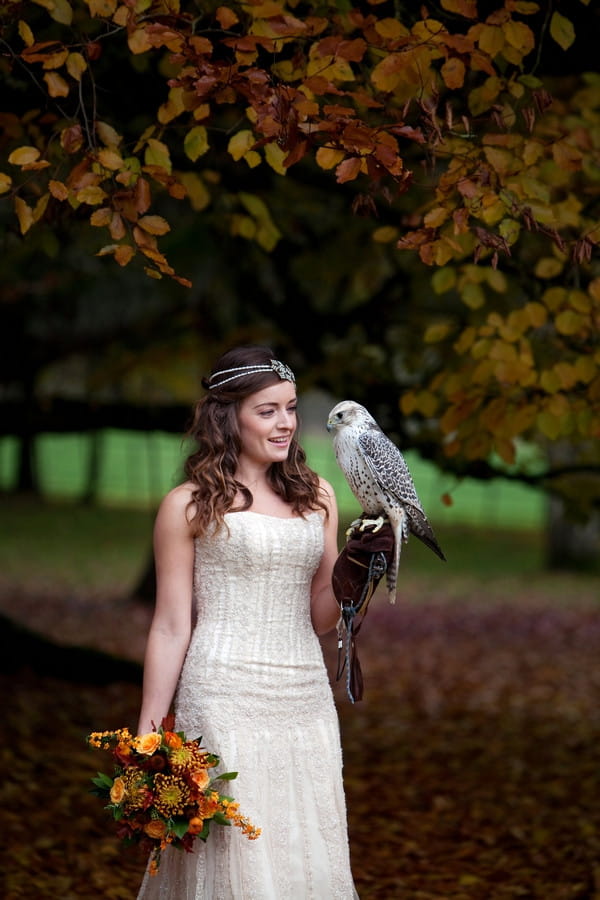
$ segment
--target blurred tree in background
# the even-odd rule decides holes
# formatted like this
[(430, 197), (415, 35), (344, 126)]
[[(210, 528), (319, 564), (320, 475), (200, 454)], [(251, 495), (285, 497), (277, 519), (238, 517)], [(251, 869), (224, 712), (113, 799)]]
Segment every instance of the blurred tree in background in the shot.
[[(196, 396), (198, 377), (222, 346), (244, 339), (270, 342), (299, 370), (303, 388), (315, 384), (365, 403), (392, 434), (454, 472), (489, 478), (501, 473), (544, 485), (582, 523), (594, 518), (600, 502), (600, 266), (600, 88), (592, 38), (598, 27), (598, 8), (584, 2), (442, 0), (439, 4), (269, 2), (234, 4), (100, 0), (2, 3), (0, 72), (5, 88), (0, 105), (1, 334), (4, 432), (23, 435), (20, 488), (33, 486), (32, 437), (40, 430), (98, 429), (108, 424), (181, 429), (182, 412)], [(520, 462), (522, 442), (540, 448), (534, 469)]]

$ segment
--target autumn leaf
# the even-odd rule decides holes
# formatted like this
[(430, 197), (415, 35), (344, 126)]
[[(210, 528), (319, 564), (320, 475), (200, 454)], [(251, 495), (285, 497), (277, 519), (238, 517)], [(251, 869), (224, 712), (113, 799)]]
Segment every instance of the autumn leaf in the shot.
[(8, 162), (13, 165), (22, 166), (26, 166), (37, 161), (40, 157), (40, 152), (37, 148), (30, 146), (24, 146), (18, 148), (10, 153), (8, 157)]
[(21, 234), (26, 234), (33, 224), (34, 220), (33, 211), (31, 208), (21, 197), (17, 196), (14, 201), (15, 210), (19, 223)]
[(345, 183), (354, 179), (358, 176), (361, 168), (361, 160), (357, 157), (349, 157), (341, 162), (336, 168), (336, 179), (340, 184)]
[(575, 32), (574, 27), (571, 21), (556, 10), (552, 14), (550, 21), (550, 35), (563, 50), (567, 50), (573, 43), (575, 39)]
[(207, 129), (203, 126), (196, 126), (187, 132), (184, 141), (184, 150), (189, 159), (194, 162), (201, 156), (208, 151), (209, 147)]
[(146, 232), (153, 235), (162, 235), (170, 231), (170, 226), (166, 220), (160, 216), (156, 215), (151, 216), (147, 215), (142, 217), (138, 220), (138, 225)]

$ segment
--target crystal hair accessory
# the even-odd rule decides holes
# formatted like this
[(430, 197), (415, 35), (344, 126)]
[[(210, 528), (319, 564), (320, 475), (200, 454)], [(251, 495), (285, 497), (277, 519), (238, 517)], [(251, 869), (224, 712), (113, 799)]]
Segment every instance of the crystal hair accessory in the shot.
[(208, 385), (209, 390), (220, 387), (233, 380), (247, 375), (273, 371), (281, 380), (285, 380), (295, 383), (295, 377), (291, 369), (285, 364), (275, 359), (271, 359), (269, 364), (262, 364), (242, 366), (221, 370), (211, 375), (209, 381), (212, 381), (220, 376), (231, 374), (217, 383)]

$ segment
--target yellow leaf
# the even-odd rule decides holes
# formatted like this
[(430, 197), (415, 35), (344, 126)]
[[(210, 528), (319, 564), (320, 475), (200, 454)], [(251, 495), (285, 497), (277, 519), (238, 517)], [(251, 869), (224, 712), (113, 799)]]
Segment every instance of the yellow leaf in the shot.
[(9, 191), (12, 185), (12, 181), (11, 177), (4, 173), (0, 171), (0, 194), (7, 193), (5, 192)]
[(320, 168), (326, 170), (336, 167), (345, 157), (344, 151), (325, 147), (321, 147), (317, 150), (316, 157), (316, 161)]
[(38, 222), (43, 216), (47, 208), (51, 193), (47, 192), (40, 197), (33, 211), (33, 218), (34, 222)]
[(478, 42), (479, 48), (493, 58), (501, 52), (505, 43), (505, 37), (502, 30), (499, 26), (493, 25), (483, 24), (479, 33)]
[(228, 151), (234, 160), (238, 161), (243, 158), (256, 142), (253, 132), (247, 129), (243, 129), (235, 133), (230, 139), (228, 143)]
[(558, 332), (565, 335), (572, 335), (577, 334), (585, 323), (585, 319), (579, 314), (571, 310), (564, 310), (555, 317), (555, 325)]
[(463, 355), (472, 347), (476, 335), (476, 331), (474, 327), (468, 326), (462, 333), (454, 345), (454, 349), (458, 355)]
[(329, 55), (323, 56), (312, 53), (311, 47), (311, 58), (309, 60), (307, 68), (307, 78), (316, 75), (334, 82), (338, 81), (351, 81), (355, 80), (354, 72), (349, 62), (339, 57)]
[(536, 422), (538, 427), (543, 434), (550, 439), (553, 440), (557, 439), (560, 434), (562, 424), (560, 419), (546, 411), (542, 411), (537, 416)]
[(474, 115), (479, 115), (489, 109), (495, 102), (502, 89), (502, 82), (497, 76), (492, 76), (487, 78), (481, 86), (472, 89), (468, 94), (468, 103), (470, 112)]
[(462, 87), (464, 83), (466, 70), (465, 65), (459, 57), (451, 57), (441, 66), (441, 74), (445, 84), (450, 89), (457, 89)]
[(428, 418), (432, 417), (436, 413), (438, 406), (438, 398), (428, 390), (420, 390), (417, 395), (415, 408)]
[(48, 94), (52, 97), (67, 97), (69, 93), (69, 85), (61, 75), (56, 72), (49, 72), (44, 74), (43, 78), (47, 86)]
[(33, 33), (29, 25), (23, 20), (19, 20), (18, 27), (19, 36), (20, 36), (26, 46), (29, 47), (34, 44), (35, 40)]
[(568, 292), (567, 299), (570, 307), (581, 313), (586, 314), (590, 312), (592, 308), (591, 297), (582, 290), (573, 289)]
[(172, 87), (169, 92), (167, 101), (159, 107), (157, 116), (158, 120), (161, 124), (166, 124), (176, 118), (184, 112), (186, 108), (184, 102), (184, 91), (182, 87)]
[(110, 17), (114, 14), (117, 7), (117, 0), (85, 0), (90, 10), (91, 15), (94, 17)]
[(507, 22), (503, 23), (502, 27), (507, 43), (516, 49), (521, 57), (530, 53), (535, 48), (535, 38), (533, 33), (529, 26), (517, 21), (510, 20)]
[(485, 301), (485, 295), (483, 290), (479, 284), (468, 283), (464, 285), (461, 291), (461, 299), (470, 309), (477, 309), (484, 305)]
[(73, 15), (72, 4), (66, 0), (50, 0), (50, 2), (37, 0), (33, 0), (46, 9), (53, 20), (63, 25), (72, 25)]
[(535, 276), (542, 279), (550, 279), (555, 277), (561, 273), (563, 269), (563, 262), (553, 257), (544, 257), (536, 261), (534, 269)]
[(402, 413), (406, 416), (411, 415), (416, 409), (416, 393), (411, 390), (403, 393), (400, 399), (400, 406)]
[(90, 217), (90, 224), (95, 227), (106, 227), (111, 224), (113, 214), (111, 209), (107, 207), (102, 208), (94, 211)]
[(203, 180), (195, 172), (182, 172), (177, 175), (185, 188), (192, 209), (196, 211), (200, 211), (206, 208), (210, 204), (211, 198), (210, 194)]
[(97, 205), (103, 202), (107, 195), (103, 189), (98, 186), (87, 186), (76, 192), (75, 197), (78, 202), (90, 205)]
[(520, 224), (516, 220), (509, 218), (504, 218), (498, 225), (498, 232), (507, 242), (511, 246), (516, 242), (519, 236), (521, 228)]
[(95, 127), (96, 133), (104, 145), (108, 147), (116, 147), (121, 143), (122, 139), (121, 135), (119, 135), (113, 127), (102, 121), (97, 121)]
[(552, 311), (555, 311), (563, 305), (567, 298), (567, 290), (564, 288), (559, 286), (555, 286), (544, 291), (541, 299), (544, 303), (546, 307)]
[(484, 151), (486, 158), (495, 171), (502, 176), (506, 176), (508, 173), (515, 174), (517, 170), (516, 161), (514, 154), (501, 148), (485, 146)]
[(537, 2), (531, 2), (531, 0), (511, 0), (510, 9), (515, 12), (525, 15), (532, 15), (539, 11), (540, 7)]
[(184, 151), (189, 159), (194, 162), (201, 156), (208, 151), (209, 147), (208, 139), (208, 135), (206, 127), (202, 125), (198, 125), (189, 130), (184, 138)]
[(575, 39), (575, 32), (574, 27), (571, 21), (557, 11), (554, 11), (550, 21), (550, 35), (563, 50), (567, 50), (573, 43)]
[(456, 283), (456, 272), (454, 268), (450, 267), (443, 267), (436, 270), (432, 277), (431, 281), (434, 292), (439, 295), (445, 293), (455, 287)]
[(590, 281), (588, 287), (588, 291), (591, 297), (596, 303), (600, 303), (600, 276)]
[(424, 336), (424, 343), (436, 343), (445, 339), (448, 335), (452, 327), (450, 323), (446, 322), (438, 322), (428, 326), (425, 331)]
[(170, 226), (166, 220), (160, 216), (156, 215), (148, 215), (140, 218), (137, 224), (146, 232), (153, 235), (162, 235), (170, 231)]
[(564, 140), (552, 142), (552, 152), (555, 163), (560, 168), (569, 171), (577, 171), (581, 168), (583, 156), (578, 149), (574, 147)]
[(148, 141), (144, 156), (144, 160), (146, 165), (156, 166), (163, 169), (169, 174), (171, 174), (172, 166), (169, 151), (167, 145), (151, 137)]
[(8, 158), (8, 162), (13, 165), (24, 166), (28, 165), (37, 161), (40, 156), (40, 152), (37, 148), (30, 146), (22, 146), (11, 152)]
[(119, 170), (124, 164), (122, 157), (114, 151), (105, 147), (98, 152), (98, 160), (103, 167), (111, 171)]
[(73, 52), (68, 55), (66, 63), (66, 67), (69, 74), (75, 80), (80, 81), (82, 74), (87, 70), (87, 62), (81, 53)]
[(527, 303), (523, 309), (533, 327), (541, 327), (547, 322), (547, 312), (545, 307), (541, 304), (535, 301)]
[(574, 365), (576, 374), (578, 380), (584, 383), (589, 383), (598, 375), (600, 370), (598, 365), (591, 356), (579, 356), (576, 360)]
[(278, 174), (285, 176), (288, 170), (284, 163), (287, 154), (278, 144), (271, 142), (266, 144), (264, 150), (266, 163)]
[(407, 37), (410, 33), (408, 29), (399, 21), (397, 19), (388, 17), (380, 20), (376, 20), (375, 25), (375, 30), (381, 37), (392, 40), (395, 40), (402, 37)]
[(21, 234), (25, 234), (29, 230), (33, 223), (33, 211), (21, 197), (17, 196), (14, 201), (15, 211), (19, 222)]
[(429, 228), (436, 228), (443, 224), (448, 219), (448, 210), (444, 207), (438, 206), (427, 213), (424, 217), (424, 225)]
[(256, 233), (256, 222), (249, 216), (237, 214), (232, 214), (230, 221), (230, 230), (232, 235), (239, 236), (249, 239), (253, 239)]
[(394, 226), (381, 226), (373, 231), (372, 237), (373, 241), (380, 243), (388, 243), (397, 240), (399, 236), (399, 230)]
[(140, 27), (133, 31), (128, 37), (128, 44), (129, 48), (134, 55), (138, 55), (148, 51), (152, 48), (152, 43), (148, 35), (145, 27)]

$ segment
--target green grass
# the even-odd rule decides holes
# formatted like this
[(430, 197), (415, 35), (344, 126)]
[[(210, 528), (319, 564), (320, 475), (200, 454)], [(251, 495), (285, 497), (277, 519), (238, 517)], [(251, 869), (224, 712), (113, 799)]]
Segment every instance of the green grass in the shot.
[[(436, 530), (445, 525), (464, 524), (487, 528), (540, 528), (544, 523), (546, 503), (544, 495), (535, 489), (501, 480), (483, 483), (468, 478), (458, 483), (413, 452), (406, 452), (406, 458), (422, 503)], [(161, 498), (178, 480), (186, 450), (180, 438), (163, 432), (122, 432), (108, 430), (97, 437), (101, 461), (97, 485), (98, 502), (103, 505), (153, 509)], [(92, 452), (92, 438), (86, 434), (40, 435), (36, 450), (36, 461), (43, 494), (49, 499), (72, 500), (80, 498), (86, 490), (86, 476)], [(310, 432), (303, 439), (309, 462), (335, 489), (342, 518), (353, 517), (358, 507), (336, 463), (329, 436)], [(9, 489), (15, 481), (17, 445), (15, 438), (0, 439), (0, 489)], [(440, 499), (446, 492), (452, 496), (452, 506), (445, 506)]]

